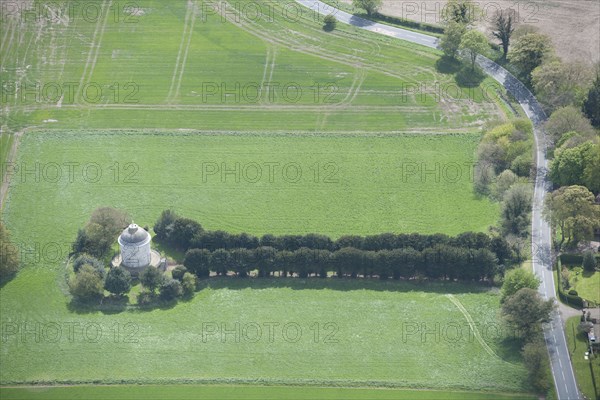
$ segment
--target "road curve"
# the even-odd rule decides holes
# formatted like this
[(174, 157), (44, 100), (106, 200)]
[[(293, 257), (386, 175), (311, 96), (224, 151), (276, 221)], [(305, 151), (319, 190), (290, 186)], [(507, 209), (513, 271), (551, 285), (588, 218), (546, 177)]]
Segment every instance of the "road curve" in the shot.
[[(554, 275), (552, 271), (551, 240), (551, 230), (549, 225), (542, 217), (544, 199), (550, 186), (547, 177), (546, 141), (542, 126), (547, 117), (541, 106), (531, 92), (520, 81), (501, 66), (485, 57), (478, 55), (477, 64), (508, 91), (519, 103), (534, 126), (534, 135), (536, 147), (536, 171), (532, 212), (532, 256), (533, 271), (541, 280), (539, 291), (544, 298), (556, 300), (555, 294)], [(573, 400), (581, 398), (573, 371), (560, 315), (555, 313), (550, 323), (544, 325), (544, 337), (550, 357), (556, 392), (559, 400)], [(323, 15), (333, 14), (340, 21), (366, 30), (433, 48), (438, 48), (439, 39), (435, 37), (371, 21), (345, 12), (317, 0), (295, 0), (300, 4)]]

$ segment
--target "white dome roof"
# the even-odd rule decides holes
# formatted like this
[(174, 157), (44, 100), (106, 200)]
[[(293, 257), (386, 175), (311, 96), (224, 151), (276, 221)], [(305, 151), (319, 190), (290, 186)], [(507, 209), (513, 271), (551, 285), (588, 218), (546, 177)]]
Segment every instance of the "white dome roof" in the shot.
[(119, 243), (130, 244), (135, 244), (142, 243), (148, 240), (150, 235), (147, 231), (140, 227), (136, 224), (132, 223), (122, 232), (119, 238)]

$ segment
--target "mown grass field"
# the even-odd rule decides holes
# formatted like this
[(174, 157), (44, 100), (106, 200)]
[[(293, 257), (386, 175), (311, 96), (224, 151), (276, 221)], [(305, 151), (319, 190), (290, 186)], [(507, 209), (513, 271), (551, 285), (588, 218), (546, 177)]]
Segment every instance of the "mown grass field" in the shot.
[[(388, 231), (457, 234), (468, 230), (483, 231), (496, 223), (498, 206), (485, 198), (476, 198), (472, 189), (473, 152), (480, 136), (472, 134), (450, 135), (345, 136), (325, 135), (320, 136), (251, 134), (214, 135), (192, 132), (184, 133), (154, 132), (90, 132), (31, 131), (23, 138), (16, 164), (22, 168), (11, 177), (10, 197), (6, 209), (6, 221), (18, 240), (47, 240), (51, 238), (72, 242), (78, 227), (83, 226), (93, 210), (106, 205), (126, 210), (138, 224), (152, 226), (163, 209), (172, 208), (181, 214), (198, 220), (208, 229), (221, 229), (258, 235), (318, 232), (336, 237), (346, 234), (374, 234)], [(39, 204), (45, 204), (51, 212), (39, 215)]]
[[(584, 355), (588, 347), (587, 337), (582, 333), (578, 332), (577, 327), (580, 322), (580, 317), (572, 317), (567, 320), (565, 332), (575, 376), (580, 389), (587, 398), (593, 399), (600, 395), (600, 363), (600, 357), (596, 356), (593, 360), (585, 360)], [(594, 387), (595, 380), (596, 391)], [(592, 377), (592, 370), (594, 375)]]
[(579, 296), (585, 299), (596, 303), (600, 303), (600, 273), (596, 272), (589, 273), (591, 272), (584, 271), (582, 267), (570, 267), (570, 275), (569, 279), (573, 289), (577, 291)]
[(0, 392), (5, 400), (26, 400), (47, 399), (66, 400), (86, 398), (90, 400), (133, 399), (147, 400), (178, 399), (196, 399), (201, 398), (231, 400), (236, 399), (277, 400), (281, 399), (300, 400), (317, 398), (321, 399), (358, 400), (362, 399), (377, 400), (393, 399), (398, 400), (449, 400), (526, 399), (534, 399), (535, 397), (517, 394), (498, 393), (446, 392), (388, 389), (318, 388), (305, 387), (239, 386), (198, 386), (194, 385), (132, 386), (87, 386), (19, 389), (15, 388), (0, 388)]
[[(441, 285), (420, 286), (397, 283), (302, 280), (261, 280), (249, 281), (230, 279), (211, 280), (190, 302), (179, 303), (175, 308), (149, 311), (71, 313), (66, 306), (66, 301), (53, 281), (57, 274), (41, 269), (23, 271), (19, 279), (4, 287), (1, 293), (5, 339), (2, 345), (3, 362), (12, 367), (2, 369), (0, 377), (4, 384), (27, 382), (75, 383), (79, 382), (130, 383), (238, 383), (301, 384), (349, 386), (395, 386), (426, 389), (518, 392), (526, 390), (525, 373), (515, 350), (505, 340), (508, 334), (497, 325), (499, 295), (484, 292), (481, 288), (459, 285)], [(30, 331), (38, 322), (41, 330), (37, 343), (32, 333), (7, 335), (7, 321), (14, 323), (28, 322)], [(38, 287), (39, 300), (30, 299), (21, 289), (34, 284)], [(81, 326), (83, 331), (68, 335), (66, 322)], [(58, 338), (49, 329), (54, 321), (64, 330)], [(469, 330), (467, 315), (478, 323), (476, 334)], [(466, 368), (448, 368), (448, 365), (461, 366)]]

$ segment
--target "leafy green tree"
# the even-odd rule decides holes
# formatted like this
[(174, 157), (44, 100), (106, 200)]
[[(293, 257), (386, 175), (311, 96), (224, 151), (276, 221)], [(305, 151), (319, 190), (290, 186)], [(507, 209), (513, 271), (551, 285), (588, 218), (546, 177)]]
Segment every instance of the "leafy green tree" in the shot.
[(188, 272), (186, 272), (183, 276), (181, 283), (183, 296), (186, 298), (190, 298), (193, 296), (196, 289), (196, 277), (192, 274)]
[(130, 218), (125, 212), (109, 207), (103, 207), (95, 210), (92, 214), (89, 221), (83, 230), (79, 230), (76, 240), (73, 244), (73, 248), (75, 252), (85, 252), (100, 258), (104, 257), (109, 253), (112, 246), (121, 232), (130, 222)]
[(362, 256), (362, 251), (358, 249), (351, 247), (346, 247), (341, 249), (334, 253), (334, 264), (337, 270), (337, 276), (340, 277), (344, 276), (346, 274), (350, 274), (354, 279), (359, 271), (361, 266), (360, 260)]
[(596, 150), (591, 152), (591, 156), (587, 157), (587, 162), (584, 168), (583, 175), (583, 182), (586, 187), (591, 191), (595, 193), (600, 193), (600, 144), (595, 145)]
[(176, 213), (172, 210), (163, 210), (159, 218), (155, 224), (153, 228), (157, 238), (162, 240), (167, 239), (170, 235), (173, 229), (173, 225), (175, 221), (179, 218)]
[(323, 21), (324, 23), (323, 29), (328, 32), (332, 31), (336, 28), (337, 21), (336, 17), (332, 14), (329, 14), (325, 16)]
[(484, 34), (476, 30), (470, 30), (463, 35), (459, 48), (466, 51), (471, 61), (471, 68), (474, 72), (475, 68), (475, 63), (477, 55), (480, 54), (485, 55), (489, 49), (487, 39)]
[(591, 237), (594, 228), (600, 226), (600, 207), (596, 206), (594, 195), (586, 187), (580, 186), (564, 186), (546, 196), (544, 208), (544, 215), (556, 232), (557, 228), (561, 234), (561, 240), (558, 246), (560, 249), (565, 241), (572, 246), (576, 246), (580, 241), (587, 237)]
[(95, 271), (99, 274), (100, 277), (104, 279), (106, 273), (104, 263), (91, 255), (85, 253), (76, 257), (73, 262), (73, 269), (77, 274), (83, 265), (89, 265), (93, 267)]
[(513, 295), (522, 288), (529, 288), (535, 290), (539, 288), (540, 281), (533, 273), (517, 267), (516, 269), (510, 270), (505, 274), (504, 281), (501, 290), (501, 302), (503, 302), (509, 297)]
[(269, 276), (273, 272), (275, 268), (275, 259), (276, 251), (273, 247), (267, 246), (262, 246), (256, 249), (255, 254), (256, 268), (258, 268), (258, 275), (261, 277)]
[(131, 288), (131, 277), (130, 273), (126, 270), (120, 267), (112, 267), (106, 277), (104, 284), (104, 289), (115, 295), (120, 296), (125, 294), (129, 292)]
[(591, 251), (587, 251), (584, 253), (583, 260), (583, 269), (589, 272), (594, 272), (597, 266), (597, 262), (595, 257), (593, 253)]
[(512, 48), (509, 54), (509, 61), (519, 69), (521, 78), (528, 84), (531, 82), (531, 74), (534, 69), (540, 65), (551, 50), (550, 40), (547, 36), (536, 33), (528, 33), (518, 38)]
[(539, 340), (535, 340), (535, 341), (528, 343), (523, 347), (522, 354), (524, 363), (528, 371), (528, 379), (530, 383), (537, 392), (541, 394), (546, 394), (550, 388), (551, 384), (550, 378), (547, 371), (549, 370), (548, 352), (544, 343)]
[(222, 249), (218, 249), (211, 253), (209, 260), (210, 266), (210, 270), (215, 272), (219, 275), (226, 275), (229, 269), (230, 265), (230, 254), (228, 250)]
[(204, 231), (202, 227), (198, 222), (188, 218), (177, 218), (173, 223), (172, 230), (167, 238), (166, 237), (167, 241), (178, 248), (186, 250), (190, 247), (190, 243), (191, 243), (194, 236)]
[(591, 88), (589, 90), (583, 104), (583, 110), (585, 114), (591, 122), (591, 124), (597, 128), (600, 128), (600, 66), (596, 66), (596, 76)]
[(540, 323), (549, 322), (551, 314), (555, 307), (553, 299), (544, 301), (536, 290), (526, 287), (519, 290), (511, 296), (507, 297), (502, 305), (502, 313), (509, 327), (513, 329), (516, 335), (528, 340), (534, 337), (535, 333), (541, 329)]
[(159, 289), (160, 297), (163, 300), (170, 301), (182, 296), (183, 292), (182, 284), (178, 281), (174, 279), (165, 279), (160, 285)]
[(478, 9), (474, 3), (470, 0), (450, 0), (442, 11), (444, 18), (449, 24), (453, 22), (458, 23), (465, 25), (472, 24), (475, 20)]
[(148, 266), (140, 275), (140, 280), (141, 284), (153, 294), (154, 294), (156, 290), (161, 284), (164, 280), (164, 276), (156, 267), (152, 266)]
[(72, 248), (73, 252), (78, 253), (84, 253), (91, 249), (92, 243), (87, 233), (85, 228), (79, 228), (77, 234), (76, 239), (72, 244)]
[(114, 238), (118, 236), (124, 228), (125, 228), (130, 224), (131, 220), (130, 216), (126, 212), (110, 207), (102, 207), (95, 210), (92, 214), (89, 222), (92, 224), (97, 224), (102, 227), (105, 235), (109, 236), (115, 240)]
[(589, 121), (580, 110), (572, 106), (565, 106), (554, 111), (544, 125), (546, 132), (555, 143), (559, 141), (564, 134), (568, 132), (576, 132), (584, 136), (593, 136), (595, 132)]
[(493, 18), (493, 29), (492, 34), (498, 39), (499, 39), (503, 48), (503, 59), (507, 58), (510, 41), (512, 35), (514, 31), (513, 18), (513, 13), (501, 10), (496, 12)]
[(531, 74), (533, 88), (537, 98), (544, 106), (546, 110), (551, 111), (561, 107), (572, 105), (581, 106), (587, 91), (591, 77), (591, 69), (584, 64), (577, 62), (564, 63), (559, 60), (554, 60), (544, 63), (534, 69)]
[(364, 9), (367, 13), (368, 16), (371, 16), (376, 13), (378, 9), (382, 6), (382, 0), (352, 0), (352, 3), (353, 7), (358, 8)]
[(505, 194), (510, 188), (512, 186), (518, 182), (518, 176), (511, 170), (507, 169), (498, 175), (495, 184), (493, 192), (494, 198), (497, 200), (502, 200)]
[(10, 233), (0, 221), (0, 282), (15, 275), (19, 269), (20, 259), (18, 248), (11, 242)]
[(76, 299), (83, 302), (89, 302), (96, 301), (103, 297), (104, 290), (103, 285), (103, 280), (92, 267), (88, 265), (84, 265), (69, 281), (69, 289), (72, 296)]
[(464, 24), (452, 21), (451, 21), (444, 31), (444, 35), (442, 37), (440, 41), (440, 47), (446, 56), (451, 58), (455, 58), (458, 50), (459, 50), (462, 39), (466, 31), (466, 28)]
[(185, 266), (179, 265), (178, 264), (171, 272), (171, 274), (172, 278), (177, 280), (181, 282), (185, 273), (189, 271), (188, 270)]
[[(593, 167), (596, 162), (595, 158), (600, 154), (600, 146), (589, 141), (572, 148), (560, 148), (555, 151), (555, 156), (550, 166), (550, 178), (554, 184), (561, 186), (581, 185), (586, 187), (588, 182), (592, 186), (596, 186), (594, 180), (590, 180), (588, 174), (585, 173), (586, 168)], [(595, 176), (600, 180), (600, 175)]]
[(505, 193), (501, 211), (502, 224), (502, 228), (505, 233), (525, 236), (530, 223), (531, 201), (531, 194), (530, 189), (527, 185), (521, 184), (514, 185)]
[[(191, 249), (186, 252), (184, 260), (184, 265), (187, 270), (194, 274), (199, 278), (205, 278), (209, 276), (210, 272), (210, 258), (211, 254), (208, 250), (204, 249)], [(177, 279), (174, 275), (173, 278)]]

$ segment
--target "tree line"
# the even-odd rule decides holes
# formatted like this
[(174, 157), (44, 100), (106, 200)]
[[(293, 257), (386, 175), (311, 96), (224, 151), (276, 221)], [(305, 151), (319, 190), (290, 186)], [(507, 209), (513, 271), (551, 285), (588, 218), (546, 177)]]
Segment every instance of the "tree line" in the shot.
[(205, 277), (212, 273), (222, 275), (232, 272), (240, 276), (247, 276), (250, 271), (257, 270), (259, 276), (297, 276), (302, 277), (317, 276), (326, 277), (332, 271), (339, 277), (376, 276), (381, 278), (410, 279), (421, 277), (432, 279), (469, 280), (491, 280), (495, 274), (503, 272), (504, 267), (518, 261), (509, 243), (502, 236), (491, 237), (484, 233), (466, 232), (453, 237), (443, 234), (424, 235), (415, 233), (409, 234), (385, 233), (367, 236), (347, 235), (334, 240), (325, 235), (317, 234), (275, 236), (269, 233), (259, 237), (245, 233), (235, 234), (219, 230), (215, 231), (204, 230), (198, 222), (179, 216), (171, 210), (164, 210), (154, 226), (157, 239), (186, 252), (184, 266), (199, 277)]
[(244, 278), (255, 269), (260, 277), (280, 276), (296, 276), (304, 279), (313, 276), (327, 278), (333, 271), (337, 277), (378, 277), (382, 279), (417, 279), (421, 278), (451, 280), (466, 280), (473, 281), (492, 280), (495, 274), (499, 272), (498, 260), (493, 252), (487, 249), (474, 249), (438, 244), (420, 251), (410, 247), (400, 249), (372, 251), (357, 249), (353, 247), (345, 247), (337, 251), (303, 248), (294, 251), (280, 250), (267, 246), (262, 246), (255, 249), (219, 249), (212, 251), (194, 248), (188, 250), (185, 255), (184, 266), (200, 278), (208, 277), (211, 272), (218, 275), (225, 275), (230, 272)]

